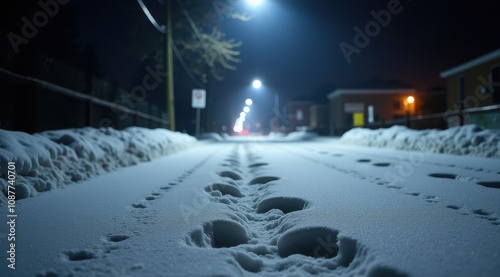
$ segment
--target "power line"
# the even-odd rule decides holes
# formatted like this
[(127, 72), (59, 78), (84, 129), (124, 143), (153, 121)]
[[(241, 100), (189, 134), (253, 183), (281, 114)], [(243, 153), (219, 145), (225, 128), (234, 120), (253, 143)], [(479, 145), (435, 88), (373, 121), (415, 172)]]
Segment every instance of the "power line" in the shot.
[(159, 25), (152, 15), (149, 10), (145, 5), (142, 0), (137, 0), (143, 11), (147, 17), (157, 30), (158, 30), (163, 33), (166, 33), (166, 26), (164, 25)]
[[(187, 65), (175, 44), (173, 41), (171, 46), (176, 56), (179, 60), (182, 66), (188, 75), (191, 80), (197, 85), (203, 87), (202, 83), (196, 79), (194, 75)], [(152, 15), (149, 10), (143, 2), (142, 0), (137, 0), (143, 11), (152, 24), (154, 25), (156, 29), (162, 33), (166, 34), (167, 33), (165, 25), (159, 25)], [(180, 4), (184, 14), (187, 18), (189, 22), (195, 33), (201, 42), (201, 38), (198, 30), (184, 7), (181, 2), (177, 1)], [(164, 2), (158, 2), (164, 4)]]
[(196, 26), (196, 25), (189, 14), (180, 0), (177, 0), (178, 4), (179, 4), (183, 11), (183, 13), (188, 21), (191, 27), (195, 33), (197, 37), (200, 41), (200, 43), (203, 43), (202, 38), (202, 36), (199, 30)]
[(201, 87), (204, 87), (204, 85), (196, 79), (192, 72), (188, 67), (178, 49), (175, 44), (175, 43), (172, 42), (172, 49), (173, 49), (175, 54), (179, 60), (184, 69), (189, 76), (192, 81), (196, 84)]

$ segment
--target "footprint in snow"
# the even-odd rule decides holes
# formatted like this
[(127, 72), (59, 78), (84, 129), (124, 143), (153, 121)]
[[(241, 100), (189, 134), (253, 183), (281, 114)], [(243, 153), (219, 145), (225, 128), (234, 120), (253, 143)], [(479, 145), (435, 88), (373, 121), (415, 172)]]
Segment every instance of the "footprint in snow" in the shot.
[(377, 163), (373, 163), (374, 166), (381, 167), (388, 167), (392, 164), (391, 163), (381, 162)]
[(483, 210), (484, 209), (476, 209), (472, 211), (474, 215), (475, 214), (481, 216), (487, 216), (491, 215), (491, 213)]
[(205, 187), (205, 191), (209, 193), (212, 192), (217, 191), (221, 193), (221, 195), (230, 195), (234, 197), (243, 197), (243, 195), (239, 189), (235, 186), (230, 184), (219, 183), (215, 183)]
[(460, 176), (455, 174), (447, 173), (432, 173), (427, 176), (429, 176), (435, 178), (448, 179), (467, 182), (478, 180), (474, 177)]
[(483, 181), (476, 183), (478, 184), (485, 187), (492, 188), (500, 189), (500, 181)]
[(338, 256), (338, 262), (340, 266), (348, 267), (355, 257), (359, 247), (357, 241), (352, 239), (346, 238), (339, 240), (338, 235), (338, 231), (325, 227), (309, 227), (306, 228), (288, 231), (279, 238), (277, 243), (278, 253), (280, 257), (285, 258), (295, 254), (298, 254), (314, 258), (332, 259)]
[(264, 184), (274, 181), (281, 179), (279, 177), (271, 176), (262, 176), (252, 179), (249, 183), (249, 185), (262, 184)]
[(225, 248), (234, 247), (242, 244), (246, 244), (250, 239), (244, 227), (240, 224), (236, 222), (225, 220), (218, 220), (205, 223), (200, 229), (192, 231), (185, 240), (186, 244), (190, 246), (194, 246), (202, 248)]
[(132, 204), (132, 207), (138, 209), (143, 209), (147, 208), (146, 204), (142, 203), (136, 203)]
[(461, 209), (461, 207), (456, 205), (447, 205), (446, 207), (450, 209), (457, 210)]
[(229, 178), (236, 181), (238, 180), (242, 180), (242, 177), (238, 174), (233, 171), (223, 171), (218, 173), (218, 175), (222, 177)]
[(360, 163), (368, 163), (372, 161), (369, 159), (358, 159), (357, 162)]
[(435, 203), (440, 201), (441, 200), (440, 197), (435, 196), (431, 195), (428, 195), (424, 196), (425, 201), (431, 203)]
[(77, 250), (73, 251), (67, 251), (63, 254), (65, 254), (65, 258), (69, 261), (80, 261), (94, 259), (98, 258), (98, 256), (93, 252), (89, 250)]
[(427, 175), (434, 178), (453, 179), (456, 179), (457, 175), (448, 173), (434, 173)]
[(273, 198), (268, 198), (261, 201), (257, 204), (256, 213), (265, 213), (273, 209), (277, 209), (282, 211), (284, 215), (285, 214), (296, 211), (299, 211), (307, 208), (308, 203), (304, 200), (299, 198), (289, 197), (271, 197)]
[(110, 242), (120, 242), (126, 240), (130, 238), (130, 236), (122, 234), (111, 234), (107, 236), (107, 240)]
[(253, 163), (248, 166), (250, 168), (256, 168), (268, 165), (268, 163), (262, 162), (256, 162), (258, 163)]
[(157, 199), (155, 196), (149, 195), (151, 196), (147, 196), (146, 195), (145, 200), (150, 201)]

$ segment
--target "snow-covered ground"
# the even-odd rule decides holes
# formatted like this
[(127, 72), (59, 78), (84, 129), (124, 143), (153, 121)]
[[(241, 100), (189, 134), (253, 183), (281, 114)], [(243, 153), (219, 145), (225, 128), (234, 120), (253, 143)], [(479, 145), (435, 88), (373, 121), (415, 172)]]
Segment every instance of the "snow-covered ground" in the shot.
[[(0, 207), (0, 216), (7, 221), (15, 219), (14, 230), (7, 224), (0, 225), (0, 276), (321, 276), (498, 276), (500, 269), (500, 159), (474, 156), (433, 153), (423, 150), (402, 150), (345, 144), (344, 139), (308, 137), (308, 141), (242, 141), (199, 143), (183, 150), (126, 167), (119, 167), (69, 186), (64, 186), (16, 202), (13, 211)], [(2, 138), (1, 149), (14, 149), (7, 145), (13, 142)], [(108, 137), (99, 135), (102, 145)], [(15, 270), (6, 267), (15, 261)]]

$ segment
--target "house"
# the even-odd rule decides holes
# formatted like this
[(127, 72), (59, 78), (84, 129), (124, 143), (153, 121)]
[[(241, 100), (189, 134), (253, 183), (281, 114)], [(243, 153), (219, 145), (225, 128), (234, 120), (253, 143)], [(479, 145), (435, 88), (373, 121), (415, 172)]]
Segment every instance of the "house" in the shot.
[(370, 123), (386, 120), (404, 118), (407, 114), (414, 115), (416, 111), (415, 102), (418, 102), (416, 89), (410, 88), (371, 89), (356, 89), (350, 88), (348, 89), (336, 89), (328, 95), (330, 111), (330, 135), (341, 135), (348, 130), (354, 127), (360, 127)]
[(289, 101), (286, 109), (288, 113), (288, 127), (290, 131), (295, 131), (299, 127), (308, 127), (310, 124), (310, 108), (313, 102), (307, 101)]
[(311, 130), (321, 135), (327, 135), (329, 130), (329, 118), (328, 105), (326, 104), (315, 104), (310, 107), (310, 125), (309, 125)]
[(500, 49), (491, 52), (444, 71), (439, 75), (445, 79), (447, 90), (447, 101), (448, 111), (454, 112), (462, 109), (466, 109), (485, 107), (489, 107), (487, 111), (476, 113), (466, 113), (461, 119), (459, 115), (450, 116), (447, 119), (449, 127), (461, 124), (473, 123), (488, 128), (500, 128), (500, 106), (494, 107), (496, 105), (500, 105)]

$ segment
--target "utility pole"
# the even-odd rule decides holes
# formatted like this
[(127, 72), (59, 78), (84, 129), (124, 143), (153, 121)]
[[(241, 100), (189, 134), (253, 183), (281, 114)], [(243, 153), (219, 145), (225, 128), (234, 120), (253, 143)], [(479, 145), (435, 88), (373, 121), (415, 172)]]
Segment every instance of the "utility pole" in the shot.
[(172, 37), (172, 33), (171, 10), (171, 0), (168, 0), (167, 5), (167, 47), (167, 79), (167, 105), (168, 115), (169, 129), (175, 132), (175, 116), (174, 95), (174, 90), (173, 67), (173, 59), (172, 46), (173, 42)]

